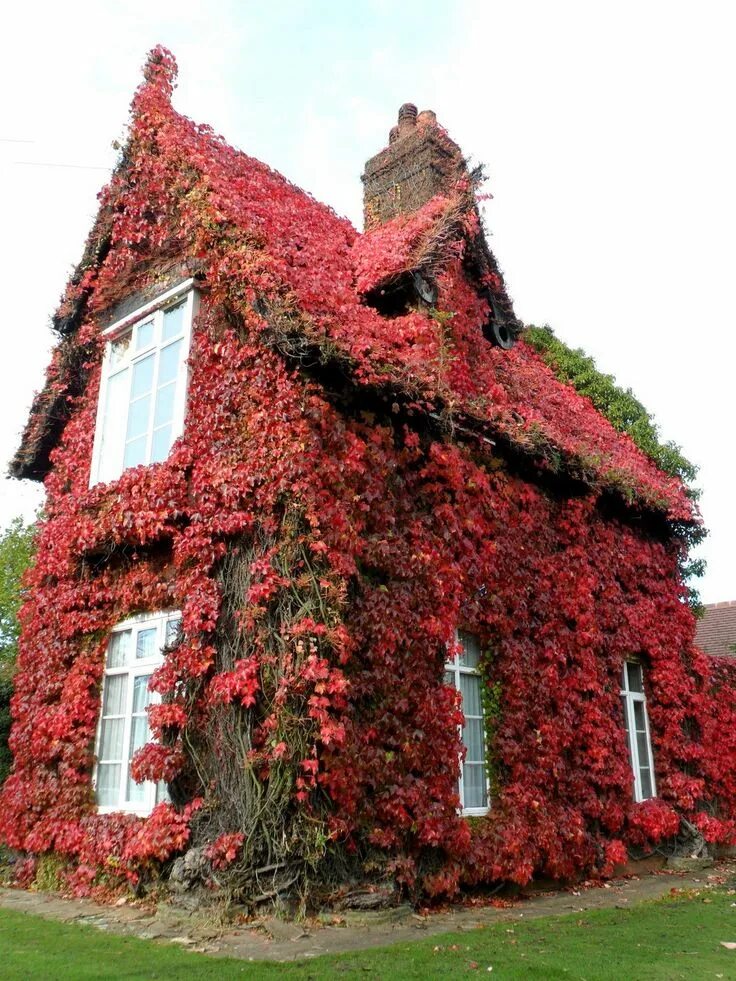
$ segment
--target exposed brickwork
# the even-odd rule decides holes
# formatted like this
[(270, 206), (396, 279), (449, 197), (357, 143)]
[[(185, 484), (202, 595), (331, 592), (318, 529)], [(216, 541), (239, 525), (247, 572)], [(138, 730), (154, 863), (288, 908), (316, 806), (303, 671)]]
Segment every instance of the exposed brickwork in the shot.
[(447, 194), (467, 169), (459, 148), (437, 124), (435, 114), (429, 110), (418, 114), (415, 106), (407, 102), (399, 110), (398, 125), (391, 130), (389, 145), (368, 161), (362, 178), (364, 185), (364, 218), (366, 231), (375, 228), (399, 214), (415, 211), (437, 194)]

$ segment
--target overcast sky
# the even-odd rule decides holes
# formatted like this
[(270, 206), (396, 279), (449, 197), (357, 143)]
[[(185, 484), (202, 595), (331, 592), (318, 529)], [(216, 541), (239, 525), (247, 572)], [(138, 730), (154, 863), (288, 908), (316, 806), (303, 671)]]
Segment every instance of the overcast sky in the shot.
[[(121, 135), (146, 52), (159, 41), (172, 49), (180, 65), (176, 108), (223, 133), (231, 143), (271, 165), (360, 225), (362, 163), (385, 144), (398, 107), (405, 100), (433, 110), (468, 156), (486, 165), (493, 199), (486, 208), (492, 247), (505, 273), (517, 314), (526, 322), (549, 323), (565, 342), (583, 347), (654, 412), (664, 437), (677, 441), (700, 468), (703, 516), (711, 534), (703, 550), (709, 567), (700, 589), (706, 602), (736, 598), (734, 495), (736, 484), (734, 440), (735, 308), (731, 293), (736, 265), (735, 4), (727, 2), (585, 2), (324, 0), (246, 0), (26, 3), (5, 12), (0, 52), (0, 209), (6, 352), (0, 360), (0, 460), (12, 457), (34, 390), (41, 386), (51, 342), (49, 321), (96, 211), (96, 195), (115, 157), (110, 143)], [(36, 484), (0, 481), (0, 528), (16, 514), (31, 515), (43, 496)]]

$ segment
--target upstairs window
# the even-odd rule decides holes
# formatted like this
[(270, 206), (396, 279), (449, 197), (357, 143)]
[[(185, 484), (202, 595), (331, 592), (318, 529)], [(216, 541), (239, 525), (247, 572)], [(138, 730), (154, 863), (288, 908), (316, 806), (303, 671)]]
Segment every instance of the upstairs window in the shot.
[(163, 661), (163, 648), (172, 644), (177, 637), (181, 620), (179, 613), (162, 613), (131, 618), (113, 629), (108, 643), (96, 748), (95, 786), (98, 809), (101, 813), (123, 811), (141, 814), (149, 814), (155, 804), (167, 798), (165, 784), (148, 782), (136, 783), (129, 772), (133, 755), (151, 739), (147, 710), (155, 696), (147, 690), (152, 673)]
[(187, 363), (196, 296), (189, 281), (128, 316), (105, 331), (108, 339), (103, 363), (91, 477), (91, 484), (116, 479), (127, 468), (166, 460), (174, 440), (183, 432), (187, 381)]
[(643, 675), (643, 667), (640, 662), (624, 662), (621, 694), (623, 705), (626, 732), (634, 780), (634, 799), (639, 802), (656, 796), (654, 769)]
[(461, 763), (458, 789), (463, 815), (481, 815), (487, 813), (489, 802), (489, 791), (486, 764), (486, 743), (482, 696), (482, 680), (479, 670), (481, 651), (479, 637), (464, 631), (458, 631), (456, 639), (459, 649), (453, 658), (445, 663), (445, 683), (453, 686), (462, 694), (462, 710), (465, 717), (462, 733), (462, 740), (466, 751), (465, 758)]

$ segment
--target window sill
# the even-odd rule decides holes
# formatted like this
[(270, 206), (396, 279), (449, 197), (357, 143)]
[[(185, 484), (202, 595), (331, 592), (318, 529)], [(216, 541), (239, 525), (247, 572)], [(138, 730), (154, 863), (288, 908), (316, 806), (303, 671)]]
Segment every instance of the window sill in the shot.
[(138, 807), (132, 805), (128, 806), (98, 805), (96, 809), (97, 814), (101, 815), (122, 814), (128, 814), (143, 817), (149, 817), (153, 808), (147, 805), (138, 806)]

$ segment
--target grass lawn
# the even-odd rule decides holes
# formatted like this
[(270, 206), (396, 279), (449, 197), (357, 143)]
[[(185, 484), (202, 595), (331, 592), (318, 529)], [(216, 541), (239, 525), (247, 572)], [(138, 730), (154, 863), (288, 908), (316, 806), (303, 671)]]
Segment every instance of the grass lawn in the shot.
[(0, 909), (0, 976), (4, 979), (93, 979), (112, 978), (165, 979), (294, 978), (318, 979), (348, 976), (385, 979), (469, 977), (492, 974), (492, 978), (557, 979), (667, 979), (736, 978), (736, 951), (726, 950), (719, 942), (736, 940), (736, 896), (723, 890), (643, 904), (627, 910), (603, 910), (526, 921), (502, 922), (489, 927), (350, 954), (322, 957), (291, 964), (252, 963), (208, 956), (157, 943), (115, 936), (92, 927), (63, 924), (20, 913)]

